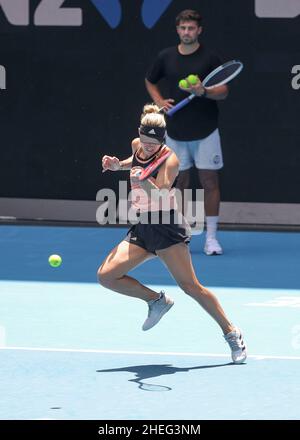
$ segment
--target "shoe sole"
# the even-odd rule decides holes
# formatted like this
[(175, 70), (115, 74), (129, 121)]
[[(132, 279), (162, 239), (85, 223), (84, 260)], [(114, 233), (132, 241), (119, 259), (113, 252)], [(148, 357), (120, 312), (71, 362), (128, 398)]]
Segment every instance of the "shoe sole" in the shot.
[(220, 255), (223, 255), (223, 252), (215, 252), (209, 253), (205, 251), (204, 252), (207, 256), (211, 256), (218, 255), (216, 256)]
[(167, 304), (165, 308), (162, 310), (158, 316), (158, 318), (150, 327), (144, 328), (144, 325), (142, 328), (143, 331), (145, 331), (149, 330), (155, 326), (160, 320), (170, 309), (174, 304), (174, 300), (173, 302)]
[[(247, 351), (246, 353), (246, 357), (244, 359), (237, 361), (232, 360), (234, 364), (241, 364), (245, 362), (246, 362), (247, 358)], [(247, 348), (244, 349), (247, 350)]]
[(232, 360), (233, 364), (238, 365), (240, 365), (246, 362), (247, 358), (246, 356), (246, 358), (240, 361), (233, 361)]

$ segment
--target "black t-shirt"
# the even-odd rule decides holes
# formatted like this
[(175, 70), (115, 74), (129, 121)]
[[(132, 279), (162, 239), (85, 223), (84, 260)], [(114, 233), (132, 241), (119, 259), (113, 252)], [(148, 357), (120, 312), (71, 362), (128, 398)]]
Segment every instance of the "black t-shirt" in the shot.
[[(199, 48), (193, 53), (189, 55), (181, 55), (178, 50), (178, 46), (165, 49), (160, 52), (158, 56), (148, 71), (146, 77), (149, 82), (155, 84), (160, 80), (164, 78), (166, 82), (168, 96), (165, 97), (175, 99), (175, 104), (189, 95), (178, 87), (178, 82), (190, 74), (197, 74), (202, 80), (214, 69), (223, 63), (220, 58), (201, 44)], [(172, 117), (167, 117), (167, 131), (169, 136), (174, 139), (182, 141), (189, 141), (198, 139), (202, 139), (208, 136), (217, 128), (218, 122), (218, 107), (216, 101), (209, 99), (196, 97), (187, 105), (174, 114)]]

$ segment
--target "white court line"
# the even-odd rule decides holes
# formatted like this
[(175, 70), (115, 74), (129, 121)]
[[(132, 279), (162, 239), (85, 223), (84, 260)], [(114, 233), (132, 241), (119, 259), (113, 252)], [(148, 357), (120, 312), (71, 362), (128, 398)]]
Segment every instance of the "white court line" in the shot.
[[(166, 352), (144, 351), (137, 351), (115, 350), (82, 349), (47, 348), (35, 347), (0, 347), (0, 351), (3, 350), (35, 351), (50, 352), (63, 352), (86, 353), (113, 354), (128, 355), (147, 355), (170, 356), (200, 357), (221, 357), (228, 358), (229, 354), (202, 353), (180, 352)], [(248, 358), (259, 360), (269, 359), (280, 360), (300, 360), (300, 356), (281, 356), (259, 355), (249, 355)]]

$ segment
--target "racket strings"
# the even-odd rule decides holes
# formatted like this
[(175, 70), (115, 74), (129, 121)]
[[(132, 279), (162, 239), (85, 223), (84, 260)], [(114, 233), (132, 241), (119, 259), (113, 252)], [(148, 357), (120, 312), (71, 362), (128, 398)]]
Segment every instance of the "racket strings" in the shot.
[(229, 78), (230, 78), (237, 73), (240, 69), (240, 65), (233, 65), (225, 68), (219, 72), (217, 73), (205, 83), (205, 86), (209, 87), (220, 83), (227, 80)]

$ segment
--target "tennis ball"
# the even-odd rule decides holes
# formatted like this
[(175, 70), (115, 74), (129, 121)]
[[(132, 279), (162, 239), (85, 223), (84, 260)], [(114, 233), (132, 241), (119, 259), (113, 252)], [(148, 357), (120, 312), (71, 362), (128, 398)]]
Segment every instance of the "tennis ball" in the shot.
[(179, 86), (182, 88), (189, 88), (189, 84), (186, 79), (183, 79), (179, 81)]
[(62, 262), (62, 258), (58, 255), (54, 254), (54, 255), (49, 256), (48, 260), (49, 264), (53, 267), (58, 267), (60, 266)]
[(193, 85), (197, 84), (198, 80), (198, 76), (193, 74), (191, 74), (187, 77), (187, 81), (192, 85)]

